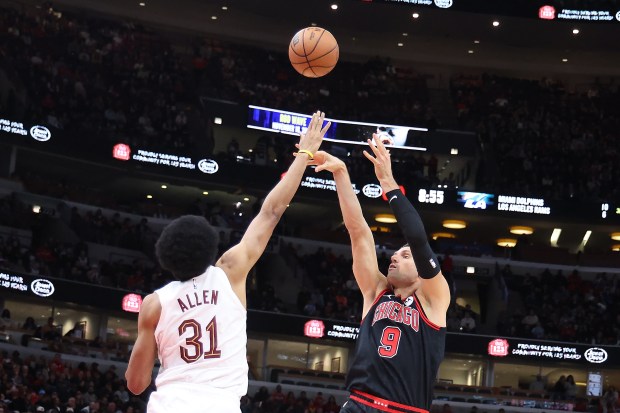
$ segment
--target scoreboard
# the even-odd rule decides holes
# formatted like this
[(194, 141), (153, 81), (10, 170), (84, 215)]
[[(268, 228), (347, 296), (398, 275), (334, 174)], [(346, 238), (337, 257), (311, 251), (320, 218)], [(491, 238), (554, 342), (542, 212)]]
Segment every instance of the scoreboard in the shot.
[(537, 197), (529, 197), (506, 193), (497, 194), (442, 188), (433, 189), (421, 188), (415, 189), (407, 188), (417, 195), (409, 198), (415, 203), (428, 206), (436, 210), (446, 209), (451, 211), (460, 210), (467, 210), (473, 213), (518, 216), (543, 217), (556, 219), (575, 219), (588, 222), (599, 222), (620, 223), (620, 202), (598, 202), (594, 201), (554, 200)]

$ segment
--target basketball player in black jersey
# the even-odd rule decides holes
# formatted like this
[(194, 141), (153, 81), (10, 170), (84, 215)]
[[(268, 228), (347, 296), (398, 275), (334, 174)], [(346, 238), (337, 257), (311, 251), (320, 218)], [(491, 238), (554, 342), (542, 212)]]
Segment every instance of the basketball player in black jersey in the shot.
[(423, 224), (417, 211), (402, 193), (392, 175), (390, 155), (378, 135), (374, 134), (372, 140), (367, 140), (374, 156), (364, 150), (364, 154), (374, 165), (376, 175), (387, 197), (407, 244), (394, 253), (386, 276), (379, 270), (373, 235), (363, 216), (361, 206), (353, 190), (346, 166), (340, 159), (320, 150), (309, 164), (317, 165), (316, 170), (327, 170), (333, 173), (343, 218), (351, 239), (354, 275), (363, 295), (363, 318), (354, 356), (347, 377), (347, 387), (351, 394), (340, 413), (377, 412), (404, 412), (427, 413), (431, 405), (433, 384), (444, 355), (446, 314), (450, 301), (449, 287), (441, 271), (437, 258), (430, 248)]

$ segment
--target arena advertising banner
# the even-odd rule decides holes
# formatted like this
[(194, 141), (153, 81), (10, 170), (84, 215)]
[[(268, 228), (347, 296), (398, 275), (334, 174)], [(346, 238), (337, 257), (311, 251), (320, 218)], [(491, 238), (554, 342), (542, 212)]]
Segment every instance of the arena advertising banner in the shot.
[(533, 361), (541, 363), (567, 363), (585, 365), (592, 367), (615, 367), (620, 365), (620, 348), (615, 346), (591, 345), (586, 344), (499, 337), (464, 334), (448, 334), (446, 341), (446, 353), (466, 353), (485, 356), (496, 362), (521, 360)]
[[(282, 175), (277, 169), (252, 164), (249, 159), (235, 162), (226, 161), (194, 151), (157, 150), (120, 141), (112, 142), (89, 139), (77, 140), (66, 131), (38, 123), (27, 123), (0, 115), (0, 141), (23, 147), (41, 149), (47, 152), (123, 167), (138, 172), (147, 171), (185, 179), (224, 185), (248, 185), (247, 177), (251, 175), (253, 186), (257, 189), (269, 190)], [(556, 201), (539, 197), (529, 197), (507, 192), (489, 193), (463, 190), (444, 187), (422, 188), (414, 184), (402, 186), (403, 191), (415, 205), (430, 209), (500, 215), (534, 218), (577, 219), (581, 221), (585, 218), (594, 222), (620, 222), (620, 203), (607, 201), (595, 202)], [(414, 150), (426, 150), (425, 146), (415, 146), (414, 143), (427, 142), (430, 149), (441, 151), (457, 144), (450, 143), (444, 148), (435, 148), (436, 142), (467, 141), (463, 136), (455, 136), (447, 131), (427, 131), (423, 128), (375, 124), (338, 120), (334, 120), (326, 139), (356, 145), (368, 145), (364, 138), (375, 133), (381, 134), (391, 146)], [(306, 129), (311, 116), (250, 105), (247, 127), (297, 135)], [(301, 184), (301, 193), (311, 197), (337, 196), (335, 182), (328, 172), (305, 174)], [(353, 189), (360, 198), (368, 201), (385, 199), (382, 189), (375, 180), (363, 180), (353, 177)]]
[(138, 313), (143, 298), (141, 295), (122, 290), (85, 283), (80, 283), (62, 279), (43, 276), (19, 273), (0, 269), (0, 294), (5, 295), (13, 293), (31, 298), (78, 304), (113, 311), (123, 311), (133, 313)]
[(267, 312), (252, 310), (248, 310), (248, 331), (258, 333), (279, 334), (289, 336), (295, 336), (312, 340), (334, 340), (354, 343), (359, 333), (359, 324), (342, 321), (319, 319), (313, 319), (302, 316)]
[(0, 270), (0, 290), (8, 292), (15, 292), (46, 298), (52, 298), (56, 292), (56, 287), (54, 283), (51, 279), (39, 276), (25, 275)]
[[(339, 143), (368, 146), (367, 139), (371, 139), (374, 133), (378, 134), (387, 147), (419, 151), (427, 151), (427, 147), (416, 144), (421, 134), (428, 132), (427, 128), (361, 122), (326, 118), (325, 121), (331, 121), (331, 125), (323, 140)], [(311, 119), (310, 115), (269, 108), (249, 105), (248, 121), (247, 128), (298, 136), (306, 131)]]
[(214, 175), (219, 171), (220, 167), (216, 160), (206, 157), (194, 157), (188, 154), (183, 155), (166, 152), (159, 152), (143, 148), (136, 148), (124, 143), (117, 143), (112, 148), (112, 158), (119, 161), (137, 164), (142, 164), (161, 167), (166, 169), (191, 172), (197, 172), (201, 174)]
[(52, 140), (53, 134), (50, 127), (39, 124), (27, 124), (17, 120), (4, 117), (0, 114), (0, 130), (17, 138), (21, 137), (25, 143), (31, 140), (38, 142), (47, 142)]
[(618, 23), (620, 19), (620, 7), (614, 2), (585, 2), (581, 0), (520, 0), (493, 2), (485, 0), (360, 0), (366, 3), (389, 3), (429, 8), (486, 14), (497, 16), (507, 16), (529, 18), (535, 18), (550, 21), (567, 21), (591, 23)]

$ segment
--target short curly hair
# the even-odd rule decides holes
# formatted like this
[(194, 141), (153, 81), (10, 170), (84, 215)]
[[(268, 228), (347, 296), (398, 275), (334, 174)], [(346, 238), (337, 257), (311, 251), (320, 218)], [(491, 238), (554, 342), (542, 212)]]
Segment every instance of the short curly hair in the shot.
[(210, 225), (204, 217), (191, 215), (185, 215), (174, 220), (165, 227), (155, 245), (155, 253), (161, 267), (171, 272), (176, 279), (183, 281), (190, 279), (205, 272), (208, 266), (214, 263), (218, 249), (219, 236), (214, 227)]

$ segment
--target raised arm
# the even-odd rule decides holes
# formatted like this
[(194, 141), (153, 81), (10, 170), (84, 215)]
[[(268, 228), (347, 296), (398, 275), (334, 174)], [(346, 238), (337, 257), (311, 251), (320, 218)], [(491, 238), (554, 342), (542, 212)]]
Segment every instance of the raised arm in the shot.
[(154, 333), (158, 323), (161, 311), (161, 305), (157, 294), (153, 293), (145, 297), (139, 312), (138, 325), (138, 335), (135, 344), (133, 348), (125, 375), (128, 389), (134, 394), (139, 395), (148, 387), (151, 382), (154, 365), (157, 355), (157, 346)]
[(298, 155), (289, 168), (285, 175), (271, 191), (265, 199), (259, 213), (251, 222), (240, 242), (224, 253), (221, 258), (217, 261), (216, 265), (225, 271), (235, 292), (243, 304), (246, 302), (245, 285), (247, 274), (261, 256), (276, 226), (298, 188), (306, 168), (307, 162), (319, 148), (323, 137), (329, 127), (330, 123), (323, 127), (324, 113), (316, 112), (313, 116), (307, 131), (300, 138)]
[(362, 316), (364, 317), (379, 293), (388, 286), (386, 277), (379, 271), (373, 234), (370, 229), (363, 215), (360, 203), (352, 188), (351, 181), (345, 164), (339, 159), (323, 151), (319, 151), (310, 163), (317, 165), (315, 171), (327, 170), (333, 173), (336, 184), (339, 202), (345, 225), (349, 234), (351, 241), (353, 261), (353, 272), (364, 298), (364, 305)]
[(430, 307), (433, 313), (437, 315), (436, 319), (445, 321), (445, 316), (450, 300), (450, 293), (448, 285), (441, 271), (436, 255), (431, 250), (423, 223), (417, 211), (401, 191), (392, 174), (390, 154), (376, 134), (368, 142), (375, 156), (370, 155), (366, 150), (364, 154), (374, 165), (376, 175), (386, 195), (403, 234), (412, 252), (412, 256), (419, 274), (422, 279), (420, 289), (421, 297)]

